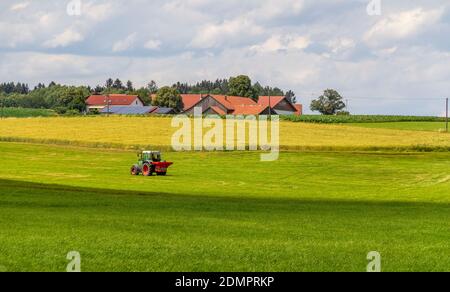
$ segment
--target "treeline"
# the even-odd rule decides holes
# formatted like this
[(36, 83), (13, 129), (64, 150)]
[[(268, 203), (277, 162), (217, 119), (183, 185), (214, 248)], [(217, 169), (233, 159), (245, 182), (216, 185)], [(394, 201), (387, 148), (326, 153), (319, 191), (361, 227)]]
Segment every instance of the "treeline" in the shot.
[[(227, 95), (231, 95), (230, 84), (230, 79), (218, 79), (214, 81), (205, 80), (198, 82), (194, 84), (183, 83), (177, 82), (172, 87), (176, 88), (180, 94), (208, 94)], [(257, 99), (260, 96), (287, 96), (293, 99), (295, 98), (295, 93), (290, 90), (286, 92), (281, 89), (277, 87), (263, 86), (258, 82), (252, 84), (248, 94), (245, 96)], [(239, 76), (231, 78), (243, 78), (242, 84), (244, 84), (251, 79), (245, 80), (248, 76)]]
[(16, 92), (8, 93), (4, 91), (0, 93), (0, 105), (4, 107), (36, 108), (37, 109), (52, 109), (61, 114), (71, 113), (71, 114), (83, 112), (86, 106), (85, 101), (86, 97), (90, 95), (90, 91), (88, 87), (81, 86), (77, 87), (60, 85), (52, 82), (49, 86), (44, 86), (41, 84), (37, 86), (31, 91), (27, 93)]
[(29, 92), (29, 88), (28, 84), (20, 83), (8, 82), (10, 83), (1, 83), (0, 86), (0, 93), (10, 94), (13, 93), (24, 94), (28, 94)]
[(218, 79), (214, 81), (203, 80), (203, 81), (193, 84), (177, 82), (171, 86), (167, 86), (159, 88), (155, 81), (151, 81), (145, 86), (137, 88), (134, 86), (133, 82), (129, 80), (125, 82), (117, 78), (116, 79), (110, 78), (106, 80), (105, 84), (97, 86), (93, 88), (89, 86), (71, 86), (63, 85), (52, 82), (47, 85), (40, 83), (30, 90), (28, 84), (11, 82), (0, 84), (0, 107), (11, 107), (52, 109), (61, 114), (67, 113), (71, 114), (83, 112), (86, 107), (85, 99), (92, 94), (128, 94), (137, 95), (149, 106), (152, 102), (151, 95), (162, 91), (167, 95), (167, 88), (173, 89), (167, 98), (167, 102), (160, 103), (160, 105), (168, 104), (172, 104), (174, 99), (179, 99), (179, 94), (214, 94), (235, 95), (248, 97), (256, 99), (260, 96), (264, 96), (268, 95), (275, 96), (288, 96), (294, 103), (296, 99), (295, 94), (291, 91), (285, 92), (278, 87), (263, 86), (258, 82), (252, 83), (251, 79), (247, 76), (242, 75), (228, 79)]

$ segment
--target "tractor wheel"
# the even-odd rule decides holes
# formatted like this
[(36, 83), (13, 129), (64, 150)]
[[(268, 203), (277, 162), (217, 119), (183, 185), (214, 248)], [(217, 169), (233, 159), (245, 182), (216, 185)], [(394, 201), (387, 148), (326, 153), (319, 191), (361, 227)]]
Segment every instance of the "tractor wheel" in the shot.
[(136, 166), (132, 166), (131, 171), (131, 175), (135, 176), (139, 175), (139, 171), (137, 167)]
[(151, 176), (152, 174), (152, 170), (151, 172), (152, 167), (148, 164), (144, 164), (142, 168), (142, 172), (144, 176)]
[(158, 176), (166, 176), (167, 173), (165, 172), (161, 172), (163, 173), (157, 173)]

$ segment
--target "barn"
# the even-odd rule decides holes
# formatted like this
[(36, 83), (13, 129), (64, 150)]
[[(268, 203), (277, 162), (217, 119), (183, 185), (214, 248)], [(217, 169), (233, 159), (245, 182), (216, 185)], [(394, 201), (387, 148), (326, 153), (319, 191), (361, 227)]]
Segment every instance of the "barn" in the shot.
[(202, 108), (203, 114), (232, 115), (267, 115), (271, 114), (276, 115), (302, 115), (302, 106), (291, 102), (285, 96), (276, 96), (272, 97), (266, 96), (261, 96), (257, 102), (250, 98), (235, 96), (218, 95), (182, 94), (181, 96), (183, 100), (184, 108), (184, 114), (193, 115), (195, 108)]
[(115, 94), (111, 94), (109, 95), (93, 95), (87, 98), (86, 103), (86, 112), (90, 112), (95, 111), (102, 112), (106, 109), (107, 112), (109, 107), (111, 111), (111, 107), (120, 107), (122, 111), (128, 108), (135, 111), (135, 108), (140, 108), (144, 107), (144, 102), (137, 95)]

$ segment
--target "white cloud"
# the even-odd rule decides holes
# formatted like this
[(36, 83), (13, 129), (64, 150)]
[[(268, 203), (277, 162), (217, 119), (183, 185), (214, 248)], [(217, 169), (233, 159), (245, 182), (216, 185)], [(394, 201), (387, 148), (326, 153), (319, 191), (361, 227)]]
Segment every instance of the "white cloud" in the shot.
[(56, 35), (51, 39), (45, 42), (44, 46), (49, 48), (66, 47), (74, 43), (81, 42), (84, 38), (82, 34), (74, 30), (69, 28), (70, 29), (66, 29), (63, 33)]
[[(39, 1), (21, 0), (0, 1), (0, 79), (33, 83), (53, 81), (95, 85), (114, 75), (124, 80), (131, 79), (137, 85), (143, 85), (151, 78), (163, 85), (178, 81), (194, 82), (204, 79), (224, 78), (238, 74), (248, 74), (256, 81), (285, 89), (293, 89), (307, 105), (311, 92), (317, 93), (328, 87), (336, 87), (346, 96), (374, 96), (404, 98), (447, 95), (450, 76), (450, 42), (444, 37), (450, 33), (450, 6), (446, 0), (427, 0), (390, 1), (383, 6), (383, 15), (368, 18), (362, 0), (345, 1), (341, 0), (229, 0), (225, 1), (205, 0), (114, 0), (82, 0), (82, 15), (68, 18), (63, 1), (43, 0)], [(393, 112), (408, 109), (413, 114), (427, 106), (404, 104), (388, 108)], [(148, 54), (152, 50), (157, 50), (158, 54)], [(361, 111), (369, 109), (362, 104)]]
[(394, 40), (400, 40), (414, 35), (422, 31), (424, 31), (432, 25), (439, 21), (443, 14), (444, 10), (442, 9), (434, 9), (426, 10), (422, 8), (418, 8), (398, 13), (392, 14), (378, 22), (365, 34), (364, 39), (368, 44), (375, 45)]
[(113, 3), (106, 3), (94, 4), (93, 2), (89, 2), (87, 3), (83, 3), (82, 8), (82, 16), (84, 16), (89, 19), (95, 22), (99, 22), (104, 21), (114, 16), (117, 12), (117, 7), (115, 7)]
[(206, 24), (200, 28), (190, 45), (195, 48), (210, 48), (217, 47), (222, 45), (236, 43), (234, 42), (244, 40), (250, 36), (260, 35), (263, 31), (262, 27), (257, 25), (246, 17), (239, 17), (232, 20), (226, 20), (218, 24)]
[(305, 0), (267, 0), (265, 1), (259, 1), (258, 0), (259, 4), (254, 10), (250, 11), (249, 15), (258, 19), (264, 18), (265, 19), (269, 19), (282, 16), (287, 16), (292, 14), (296, 15), (303, 11), (305, 4)]
[(353, 39), (344, 37), (342, 38), (336, 38), (331, 40), (326, 44), (330, 47), (331, 51), (335, 54), (338, 54), (351, 49), (355, 48), (356, 44), (356, 43)]
[(133, 33), (129, 35), (125, 38), (125, 39), (117, 41), (117, 42), (113, 44), (112, 52), (121, 52), (126, 51), (132, 48), (133, 48), (134, 45), (137, 39), (137, 33)]
[(250, 51), (251, 50), (261, 53), (268, 53), (281, 51), (298, 50), (302, 50), (306, 48), (311, 44), (311, 40), (307, 37), (292, 35), (281, 36), (279, 35), (273, 35), (263, 43), (250, 47)]
[(144, 44), (144, 46), (145, 48), (151, 50), (157, 50), (161, 47), (162, 43), (160, 40), (156, 40), (153, 39), (149, 40)]
[(22, 3), (13, 4), (10, 8), (11, 11), (17, 11), (25, 9), (29, 6), (30, 3), (28, 2), (20, 2)]

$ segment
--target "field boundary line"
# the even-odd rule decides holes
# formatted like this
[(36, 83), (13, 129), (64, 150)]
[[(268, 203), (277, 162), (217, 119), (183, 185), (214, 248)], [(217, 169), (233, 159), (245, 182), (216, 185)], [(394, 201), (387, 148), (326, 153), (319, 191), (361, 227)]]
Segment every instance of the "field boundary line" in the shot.
[[(280, 145), (280, 151), (305, 152), (378, 152), (446, 152), (450, 152), (450, 146), (410, 145), (412, 146), (327, 146), (304, 146), (300, 145), (296, 146), (288, 145)], [(131, 144), (130, 145), (118, 143), (100, 142), (93, 142), (72, 140), (54, 139), (45, 139), (16, 137), (0, 137), (0, 142), (9, 142), (50, 145), (67, 146), (100, 149), (110, 149), (132, 151), (137, 151), (147, 149), (156, 149), (167, 152), (174, 152), (173, 148), (169, 145)], [(253, 152), (264, 152), (260, 150), (252, 151)]]

